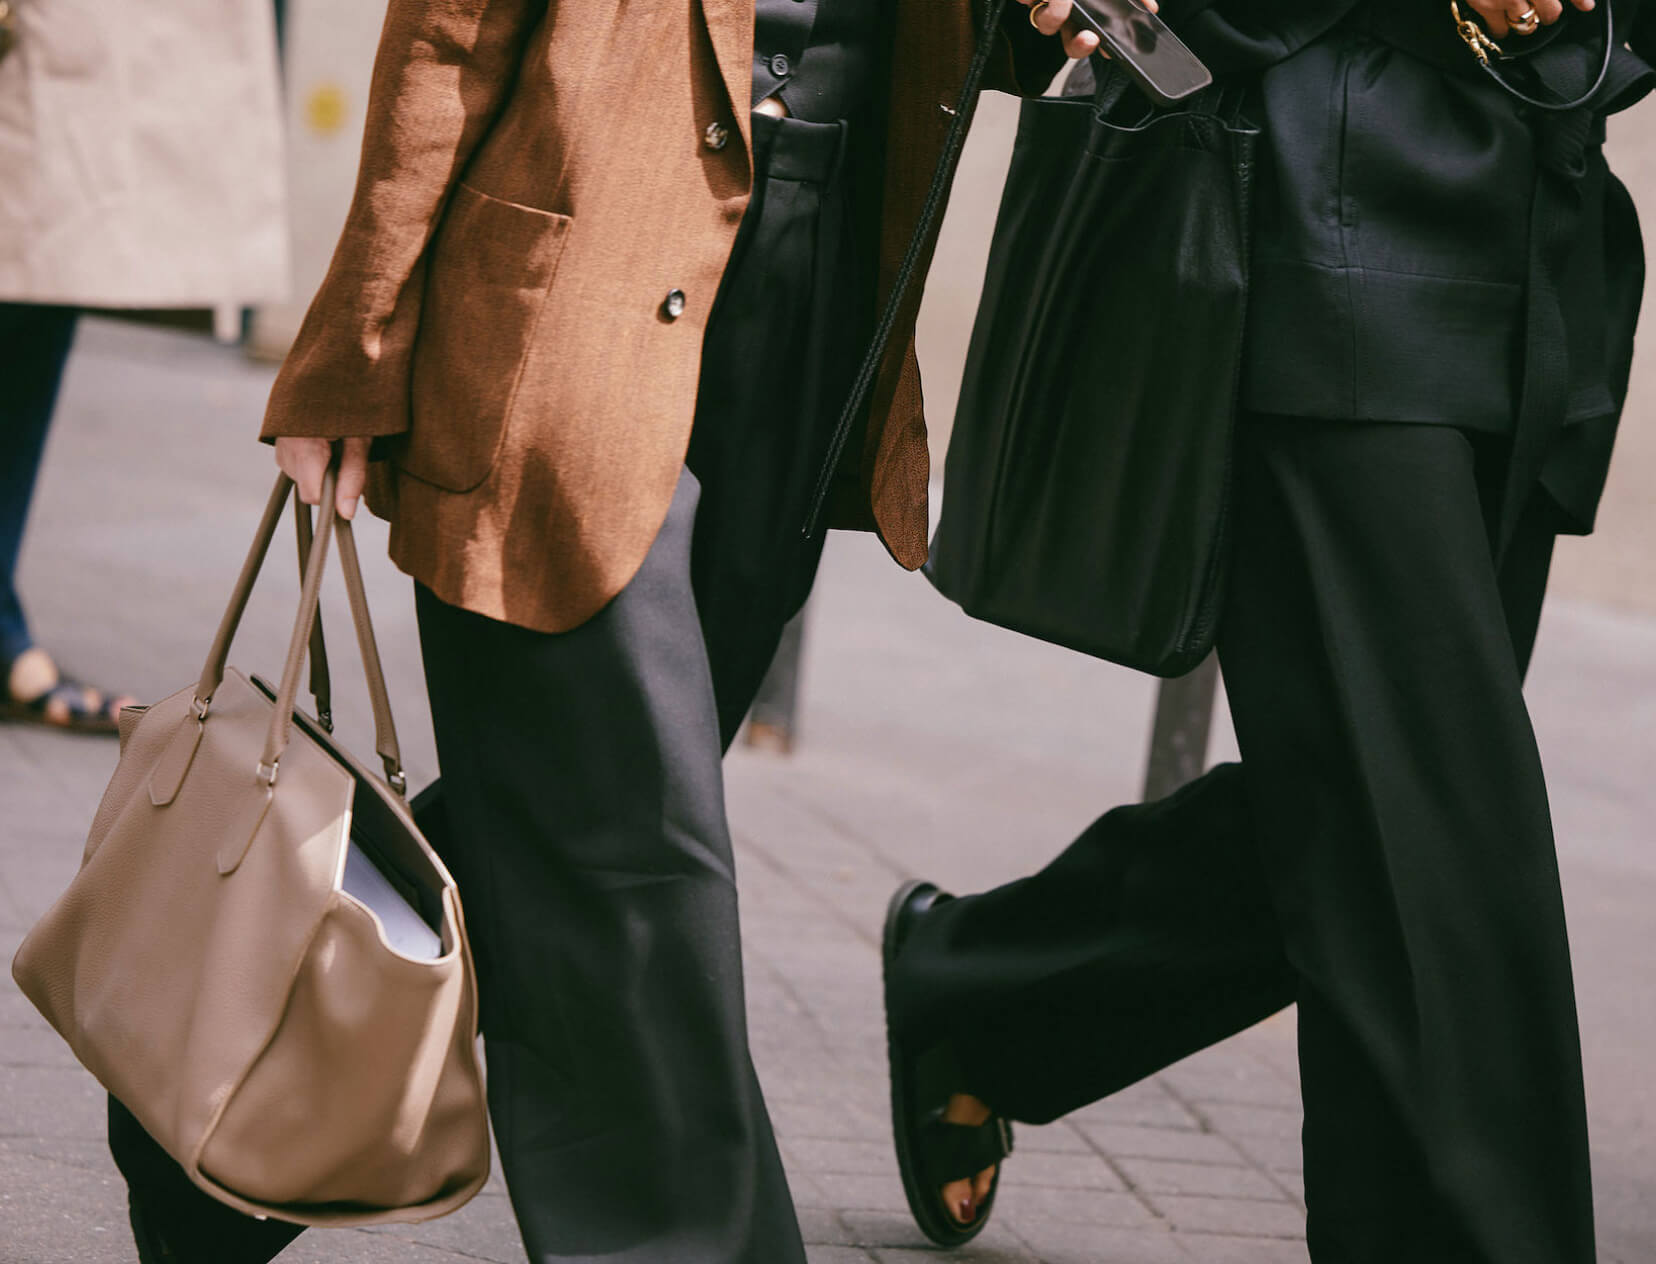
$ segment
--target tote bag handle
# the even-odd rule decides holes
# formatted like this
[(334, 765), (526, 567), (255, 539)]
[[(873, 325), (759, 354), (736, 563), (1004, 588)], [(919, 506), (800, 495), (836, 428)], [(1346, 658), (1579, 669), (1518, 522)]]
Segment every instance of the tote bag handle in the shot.
[[(309, 649), (310, 679), (309, 688), (314, 701), (316, 718), (325, 732), (331, 733), (333, 729), (331, 698), (331, 679), (324, 636), (322, 614), (319, 605), (311, 632)], [(313, 541), (313, 524), (309, 508), (297, 497), (293, 497), (299, 572), (301, 583)]]
[[(406, 782), (382, 665), (370, 618), (358, 555), (349, 521), (338, 517), (335, 502), (338, 470), (336, 461), (324, 475), (318, 524), (305, 561), (299, 606), (257, 774), (262, 783), (273, 786), (292, 730), (293, 710), (308, 643), (320, 642), (319, 595), (329, 545), (337, 530), (341, 565), (361, 652), (376, 726), (376, 750), (382, 760), (389, 785), (399, 794), (406, 793)], [(294, 483), (285, 473), (278, 476), (226, 610), (214, 637), (196, 691), (192, 709), (203, 723), (209, 717), (213, 695), (222, 681), (230, 648)]]

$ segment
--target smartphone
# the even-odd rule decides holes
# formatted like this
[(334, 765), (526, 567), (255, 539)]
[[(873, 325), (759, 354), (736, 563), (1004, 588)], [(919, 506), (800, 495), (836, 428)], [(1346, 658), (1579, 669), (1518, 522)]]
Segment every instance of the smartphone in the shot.
[(1070, 21), (1079, 29), (1093, 31), (1099, 38), (1102, 50), (1118, 61), (1131, 79), (1157, 104), (1170, 107), (1213, 83), (1211, 72), (1159, 17), (1134, 0), (1073, 0)]

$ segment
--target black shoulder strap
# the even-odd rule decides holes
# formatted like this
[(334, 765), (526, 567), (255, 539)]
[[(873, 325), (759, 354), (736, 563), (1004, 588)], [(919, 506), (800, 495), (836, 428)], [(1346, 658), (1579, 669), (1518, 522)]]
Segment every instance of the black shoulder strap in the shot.
[(812, 495), (804, 531), (807, 538), (816, 534), (837, 466), (860, 413), (867, 405), (908, 291), (915, 280), (921, 260), (942, 209), (969, 130), (981, 85), (1008, 0), (988, 0), (978, 44), (954, 109), (952, 123), (917, 222), (871, 341), (832, 435), (826, 457)]
[(1450, 9), (1457, 31), (1491, 79), (1510, 95), (1532, 108), (1549, 112), (1565, 112), (1582, 108), (1594, 100), (1608, 78), (1615, 45), (1613, 7), (1611, 0), (1600, 0), (1593, 12), (1601, 18), (1603, 51), (1598, 71), (1590, 87), (1573, 100), (1549, 100), (1532, 95), (1515, 85), (1500, 69), (1501, 65), (1523, 60), (1507, 56), (1475, 18), (1463, 14), (1458, 0), (1450, 0)]

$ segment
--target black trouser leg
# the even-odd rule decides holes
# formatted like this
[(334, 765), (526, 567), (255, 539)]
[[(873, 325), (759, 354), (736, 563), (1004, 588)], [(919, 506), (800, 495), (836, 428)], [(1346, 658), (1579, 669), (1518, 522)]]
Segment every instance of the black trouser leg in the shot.
[[(901, 1022), (930, 1023), (963, 1043), (973, 1089), (999, 1108), (1041, 1119), (1097, 1097), (1265, 1014), (1291, 995), (1299, 999), (1310, 1247), (1319, 1264), (1588, 1264), (1592, 1229), (1578, 1042), (1562, 907), (1540, 764), (1519, 688), (1552, 541), (1544, 516), (1532, 516), (1497, 569), (1484, 525), (1486, 501), (1471, 443), (1452, 429), (1249, 420), (1240, 438), (1235, 571), (1219, 644), (1244, 761), (1242, 778), (1221, 768), (1166, 803), (1110, 814), (1035, 879), (944, 906), (922, 922), (901, 963)], [(1045, 1011), (1025, 997), (1060, 998)]]
[(692, 575), (718, 698), (721, 733), (727, 747), (745, 716), (775, 653), (784, 625), (805, 601), (824, 545), (822, 532), (807, 540), (801, 532), (832, 427), (857, 369), (872, 318), (869, 269), (859, 246), (850, 190), (841, 178), (848, 127), (758, 114), (753, 117), (756, 168), (762, 172), (705, 336), (696, 419), (686, 463), (702, 483), (703, 497), (695, 528)]
[(109, 1148), (127, 1184), (134, 1213), (134, 1231), (150, 1235), (144, 1246), (147, 1261), (153, 1253), (153, 1264), (263, 1264), (275, 1257), (301, 1233), (303, 1227), (275, 1220), (258, 1220), (222, 1204), (195, 1186), (119, 1101), (110, 1096), (108, 1104)]
[(1508, 556), (1505, 594), (1485, 529), (1488, 505), (1471, 443), (1451, 429), (1386, 426), (1334, 427), (1284, 421), (1261, 423), (1244, 459), (1246, 574), (1227, 612), (1221, 653), (1251, 785), (1262, 859), (1298, 984), (1310, 1248), (1320, 1261), (1589, 1264), (1593, 1235), (1579, 1041), (1559, 879), (1540, 759), (1521, 692), (1521, 670), (1534, 618), (1514, 630), (1506, 601), (1541, 594), (1535, 575), (1546, 534), (1531, 531)]
[(1119, 808), (1101, 818), (1041, 872), (994, 890), (941, 904), (917, 924), (890, 978), (893, 1016), (908, 1039), (922, 1048), (933, 1034), (954, 1035), (972, 1089), (1010, 1117), (1042, 1124), (1125, 1086), (1290, 1004), (1294, 987), (1254, 850), (1252, 817), (1241, 767), (1225, 764), (1161, 802)]
[(683, 1261), (687, 1264), (781, 1264), (804, 1257), (783, 1173), (747, 1052), (734, 878), (723, 805), (716, 709), (688, 573), (697, 485), (687, 474), (655, 546), (633, 583), (605, 610), (575, 631), (553, 637), (485, 619), (418, 593), (422, 643), (453, 832), (448, 860), (465, 895), (482, 979), (492, 1115), (514, 1207), (532, 1260)]

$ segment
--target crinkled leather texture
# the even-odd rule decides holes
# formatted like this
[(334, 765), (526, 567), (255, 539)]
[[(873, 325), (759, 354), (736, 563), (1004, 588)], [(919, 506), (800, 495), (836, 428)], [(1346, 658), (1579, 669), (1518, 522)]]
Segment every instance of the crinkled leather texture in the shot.
[(1248, 186), (1256, 133), (1191, 109), (1160, 115), (1144, 126), (1099, 118), (1088, 100), (1044, 100), (1025, 103), (961, 390), (961, 406), (947, 458), (944, 507), (927, 573), (937, 587), (976, 617), (1144, 671), (1175, 676), (1195, 666), (1211, 649), (1222, 586), (1230, 486), (1230, 459), (1248, 282)]
[[(265, 788), (253, 775), (272, 715), (270, 697), (233, 670), (217, 689), (197, 748), (174, 798), (155, 805), (149, 783), (163, 753), (195, 720), (190, 687), (123, 721), (123, 754), (93, 823), (81, 871), (24, 942), (12, 967), (20, 986), (87, 1066), (203, 1188), (238, 1210), (307, 1224), (342, 1225), (426, 1219), (455, 1210), (483, 1186), (488, 1170), (487, 1118), (477, 1053), (475, 985), (458, 898), (446, 871), (390, 794), (311, 730), (292, 733), (267, 810), (258, 811)], [(370, 818), (400, 863), (441, 893), (444, 956), (428, 963), (399, 957), (385, 945), (371, 915), (336, 889), (354, 813)], [(255, 818), (262, 822), (232, 873), (219, 872), (226, 838)]]

